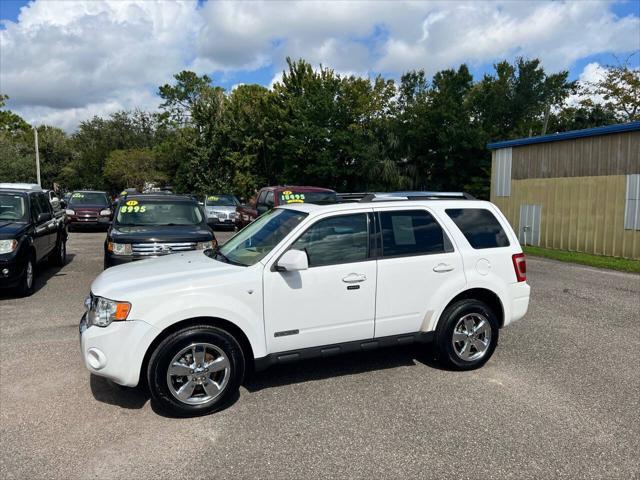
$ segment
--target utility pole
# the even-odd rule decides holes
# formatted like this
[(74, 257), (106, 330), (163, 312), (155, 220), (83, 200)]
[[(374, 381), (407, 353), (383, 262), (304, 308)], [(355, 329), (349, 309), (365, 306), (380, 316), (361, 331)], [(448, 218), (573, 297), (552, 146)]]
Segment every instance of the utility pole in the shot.
[(41, 186), (40, 165), (39, 153), (38, 138), (38, 134), (37, 127), (34, 127), (35, 149), (36, 160), (37, 182), (39, 186)]

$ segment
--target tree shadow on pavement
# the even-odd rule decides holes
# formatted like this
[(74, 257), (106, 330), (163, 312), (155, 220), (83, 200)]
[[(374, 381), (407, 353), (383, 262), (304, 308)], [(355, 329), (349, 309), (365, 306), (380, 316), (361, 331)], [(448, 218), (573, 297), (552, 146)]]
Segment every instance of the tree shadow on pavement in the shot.
[(91, 374), (90, 379), (90, 387), (93, 395), (96, 400), (104, 403), (117, 406), (128, 409), (141, 409), (146, 403), (149, 398), (148, 394), (144, 388), (138, 387), (131, 388), (118, 385), (102, 377)]

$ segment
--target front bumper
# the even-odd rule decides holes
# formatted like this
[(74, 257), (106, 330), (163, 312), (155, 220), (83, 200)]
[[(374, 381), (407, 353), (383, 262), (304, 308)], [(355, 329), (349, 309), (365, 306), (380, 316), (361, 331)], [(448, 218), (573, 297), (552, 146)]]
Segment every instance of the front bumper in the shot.
[(93, 374), (107, 378), (120, 385), (131, 387), (136, 386), (139, 382), (141, 368), (146, 352), (154, 338), (159, 334), (159, 330), (143, 321), (137, 320), (114, 322), (107, 327), (87, 326), (85, 313), (80, 322), (80, 344), (82, 359), (87, 369)]
[[(16, 286), (21, 279), (24, 271), (24, 261), (19, 256), (14, 253), (6, 255), (8, 258), (0, 260), (0, 288), (11, 288)], [(8, 273), (4, 273), (5, 269)]]

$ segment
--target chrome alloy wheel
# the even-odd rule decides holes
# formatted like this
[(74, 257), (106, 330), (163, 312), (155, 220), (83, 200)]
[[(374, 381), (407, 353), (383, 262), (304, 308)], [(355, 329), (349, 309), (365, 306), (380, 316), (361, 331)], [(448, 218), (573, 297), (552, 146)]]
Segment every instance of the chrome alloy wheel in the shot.
[(183, 349), (173, 357), (167, 372), (167, 382), (170, 392), (178, 401), (190, 405), (201, 405), (210, 402), (221, 395), (228, 383), (230, 376), (230, 364), (229, 359), (222, 349), (209, 343), (194, 343)]
[(480, 359), (485, 355), (489, 348), (491, 341), (491, 327), (487, 318), (483, 315), (479, 313), (470, 313), (460, 318), (457, 322), (453, 331), (452, 342), (454, 350), (458, 357), (466, 361), (475, 361)]

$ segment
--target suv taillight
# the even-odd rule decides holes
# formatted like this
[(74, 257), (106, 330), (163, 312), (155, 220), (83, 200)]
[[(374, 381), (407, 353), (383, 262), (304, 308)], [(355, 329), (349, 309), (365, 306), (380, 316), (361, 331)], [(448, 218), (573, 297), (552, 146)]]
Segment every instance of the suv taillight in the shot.
[(524, 253), (520, 253), (512, 255), (512, 259), (517, 281), (520, 282), (526, 281), (526, 259)]

